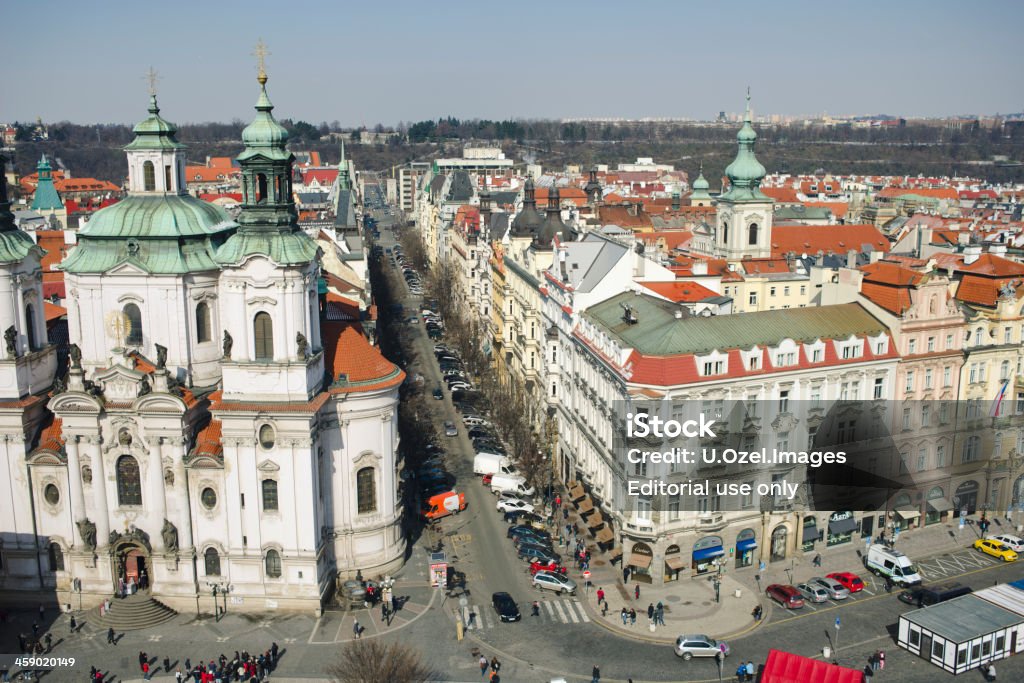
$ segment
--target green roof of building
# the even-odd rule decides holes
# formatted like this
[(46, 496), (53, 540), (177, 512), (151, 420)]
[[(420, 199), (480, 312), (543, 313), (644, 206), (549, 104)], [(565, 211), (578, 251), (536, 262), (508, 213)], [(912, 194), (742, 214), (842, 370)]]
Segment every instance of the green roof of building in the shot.
[(37, 167), (38, 181), (31, 208), (37, 211), (62, 210), (64, 205), (53, 183), (51, 166), (44, 153)]
[(0, 231), (0, 263), (10, 263), (22, 261), (27, 255), (33, 251), (37, 251), (40, 256), (46, 252), (38, 247), (29, 235), (18, 229)]
[(123, 263), (130, 263), (148, 272), (156, 274), (177, 274), (211, 270), (219, 267), (215, 259), (216, 250), (238, 227), (222, 208), (189, 195), (132, 195), (118, 203), (98, 211), (79, 233), (78, 244), (61, 263), (60, 269), (74, 273), (101, 273)]
[(319, 248), (316, 242), (304, 232), (300, 231), (276, 233), (252, 231), (239, 231), (230, 237), (217, 251), (216, 260), (221, 265), (236, 265), (253, 255), (264, 255), (278, 265), (298, 265), (310, 262), (315, 259)]
[(253, 121), (243, 130), (242, 139), (245, 149), (237, 158), (240, 162), (253, 157), (263, 157), (270, 160), (281, 160), (293, 158), (291, 154), (285, 148), (289, 136), (287, 130), (276, 121), (271, 113), (274, 108), (266, 92), (266, 76), (261, 74), (259, 78), (260, 88), (260, 93), (255, 107), (257, 114)]
[(757, 138), (757, 134), (752, 125), (749, 90), (748, 89), (746, 110), (743, 124), (737, 135), (738, 148), (737, 155), (733, 162), (726, 167), (725, 172), (729, 180), (729, 188), (720, 198), (734, 202), (763, 202), (772, 200), (760, 191), (759, 186), (766, 174), (766, 169), (756, 158), (753, 148)]
[(126, 151), (143, 150), (170, 150), (183, 149), (187, 146), (175, 140), (177, 129), (175, 125), (159, 116), (159, 109), (155, 94), (150, 95), (149, 116), (134, 127), (135, 139), (124, 148)]
[[(820, 339), (844, 339), (854, 335), (876, 335), (886, 331), (887, 327), (871, 315), (858, 303), (704, 317), (690, 315), (674, 303), (643, 294), (625, 292), (589, 308), (583, 315), (624, 347), (631, 348), (645, 355), (664, 356), (707, 353), (713, 350), (749, 349), (756, 345), (776, 345), (783, 339), (788, 338), (798, 342), (810, 342)], [(628, 305), (638, 322), (632, 324), (625, 321), (623, 305)], [(675, 317), (682, 310), (683, 318)]]

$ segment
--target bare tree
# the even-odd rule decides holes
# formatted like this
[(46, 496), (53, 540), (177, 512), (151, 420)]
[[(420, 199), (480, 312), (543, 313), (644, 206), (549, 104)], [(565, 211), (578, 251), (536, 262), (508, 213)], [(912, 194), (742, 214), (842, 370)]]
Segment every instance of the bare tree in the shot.
[(328, 667), (327, 673), (332, 679), (345, 683), (421, 683), (440, 680), (439, 674), (423, 661), (418, 651), (402, 643), (385, 643), (375, 640), (354, 640), (343, 648), (336, 663)]

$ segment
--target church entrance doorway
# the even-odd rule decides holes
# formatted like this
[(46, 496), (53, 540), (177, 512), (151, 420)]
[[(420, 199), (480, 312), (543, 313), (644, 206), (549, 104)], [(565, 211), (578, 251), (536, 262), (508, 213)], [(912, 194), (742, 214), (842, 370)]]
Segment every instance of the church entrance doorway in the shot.
[(141, 546), (134, 543), (124, 543), (119, 546), (115, 552), (116, 561), (115, 566), (116, 575), (114, 579), (115, 587), (119, 596), (124, 597), (135, 593), (140, 590), (148, 590), (150, 586), (150, 574), (149, 553)]

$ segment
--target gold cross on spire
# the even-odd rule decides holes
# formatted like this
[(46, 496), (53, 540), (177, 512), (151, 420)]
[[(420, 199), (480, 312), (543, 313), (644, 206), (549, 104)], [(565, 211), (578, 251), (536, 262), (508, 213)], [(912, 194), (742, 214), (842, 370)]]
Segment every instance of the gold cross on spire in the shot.
[(270, 53), (262, 39), (263, 38), (259, 38), (252, 54), (257, 58), (258, 79), (261, 83), (266, 81), (267, 77), (265, 68), (266, 64), (266, 56), (270, 54)]
[(144, 78), (148, 83), (149, 93), (152, 97), (156, 95), (156, 85), (159, 79), (158, 74), (151, 65)]

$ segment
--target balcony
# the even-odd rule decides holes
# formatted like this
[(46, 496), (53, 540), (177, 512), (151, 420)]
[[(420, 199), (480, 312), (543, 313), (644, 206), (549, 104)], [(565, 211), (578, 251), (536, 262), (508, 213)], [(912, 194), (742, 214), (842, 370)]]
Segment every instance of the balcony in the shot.
[(703, 513), (698, 516), (696, 527), (698, 531), (707, 532), (711, 532), (718, 531), (724, 528), (727, 524), (725, 517), (722, 513)]

